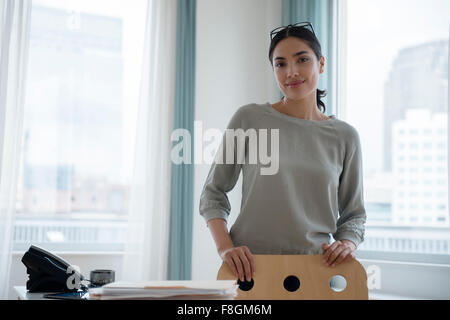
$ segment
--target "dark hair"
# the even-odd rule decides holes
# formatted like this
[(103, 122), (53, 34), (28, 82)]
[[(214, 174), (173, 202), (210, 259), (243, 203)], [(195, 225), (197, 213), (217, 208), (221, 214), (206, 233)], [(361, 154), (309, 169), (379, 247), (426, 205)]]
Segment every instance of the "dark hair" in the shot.
[[(282, 40), (286, 38), (291, 36), (299, 38), (307, 42), (308, 44), (314, 52), (318, 60), (320, 60), (322, 56), (321, 50), (321, 46), (319, 41), (313, 32), (304, 27), (293, 26), (283, 29), (275, 35), (271, 41), (269, 51), (269, 59), (273, 68), (273, 64), (272, 60), (273, 56), (273, 52), (277, 44)], [(326, 90), (321, 90), (317, 89), (317, 93), (316, 98), (317, 104), (323, 113), (326, 108), (324, 102), (319, 99), (325, 97), (327, 93)]]

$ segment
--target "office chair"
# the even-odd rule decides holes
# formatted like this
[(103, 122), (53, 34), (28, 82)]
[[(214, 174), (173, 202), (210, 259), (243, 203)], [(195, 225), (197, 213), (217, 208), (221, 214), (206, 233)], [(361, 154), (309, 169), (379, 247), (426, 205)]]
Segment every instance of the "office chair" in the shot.
[[(252, 280), (242, 282), (237, 279), (239, 286), (237, 295), (234, 299), (275, 300), (368, 300), (367, 274), (364, 268), (356, 259), (349, 262), (342, 263), (332, 268), (324, 265), (322, 261), (324, 255), (254, 255), (256, 272)], [(218, 271), (217, 280), (231, 280), (236, 279), (228, 265), (224, 262)]]

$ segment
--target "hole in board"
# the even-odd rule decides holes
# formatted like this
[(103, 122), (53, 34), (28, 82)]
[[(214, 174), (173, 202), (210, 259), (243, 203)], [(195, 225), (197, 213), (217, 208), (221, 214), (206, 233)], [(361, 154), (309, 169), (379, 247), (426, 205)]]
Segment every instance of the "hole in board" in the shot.
[(299, 289), (300, 285), (300, 281), (296, 276), (292, 275), (291, 275), (287, 277), (286, 277), (283, 284), (284, 288), (288, 291), (293, 292)]
[(329, 285), (332, 290), (336, 292), (341, 292), (346, 288), (347, 284), (346, 280), (343, 276), (339, 275), (334, 275), (330, 280)]
[(254, 285), (254, 281), (252, 277), (251, 281), (247, 281), (246, 277), (244, 275), (244, 281), (242, 281), (239, 279), (238, 278), (237, 282), (239, 286), (239, 289), (243, 291), (248, 291), (252, 289)]

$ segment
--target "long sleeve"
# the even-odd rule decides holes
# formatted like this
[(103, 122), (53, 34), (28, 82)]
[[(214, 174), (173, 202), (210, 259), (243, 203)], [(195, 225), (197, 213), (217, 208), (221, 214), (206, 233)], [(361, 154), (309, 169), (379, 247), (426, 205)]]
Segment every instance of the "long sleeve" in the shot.
[(338, 197), (339, 213), (339, 217), (336, 224), (337, 229), (333, 236), (334, 240), (340, 240), (347, 239), (352, 241), (358, 246), (364, 239), (366, 216), (366, 212), (364, 207), (363, 190), (363, 179), (362, 156), (361, 147), (358, 132), (353, 129), (352, 139), (350, 139), (349, 147), (350, 151), (345, 156), (343, 168), (339, 180)]
[[(231, 208), (227, 193), (232, 190), (237, 182), (242, 166), (237, 160), (237, 147), (238, 145), (233, 138), (233, 144), (234, 160), (232, 164), (228, 164), (226, 160), (227, 151), (226, 133), (224, 133), (222, 141), (216, 155), (215, 160), (212, 164), (200, 197), (200, 204), (199, 206), (200, 214), (205, 219), (206, 223), (211, 219), (216, 218), (221, 218), (227, 221), (231, 210)], [(240, 127), (240, 109), (234, 115), (228, 124), (227, 129), (236, 129)], [(217, 161), (220, 157), (224, 161)]]

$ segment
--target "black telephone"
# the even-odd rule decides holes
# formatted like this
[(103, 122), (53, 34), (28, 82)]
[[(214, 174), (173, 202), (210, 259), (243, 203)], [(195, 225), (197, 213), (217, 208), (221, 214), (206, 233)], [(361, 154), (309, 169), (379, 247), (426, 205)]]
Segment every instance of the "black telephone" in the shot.
[[(37, 246), (31, 245), (28, 251), (24, 255), (21, 260), (23, 264), (27, 267), (27, 274), (29, 275), (29, 279), (26, 283), (26, 287), (29, 292), (75, 292), (79, 289), (85, 289), (86, 287), (81, 284), (81, 281), (85, 279), (83, 275), (74, 268), (70, 268), (71, 264), (59, 257)], [(68, 285), (70, 282), (69, 277), (74, 276), (79, 280), (79, 284), (72, 285)]]

